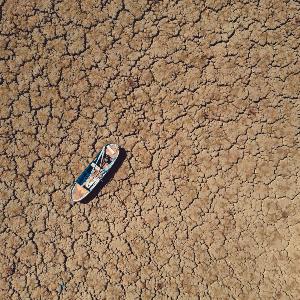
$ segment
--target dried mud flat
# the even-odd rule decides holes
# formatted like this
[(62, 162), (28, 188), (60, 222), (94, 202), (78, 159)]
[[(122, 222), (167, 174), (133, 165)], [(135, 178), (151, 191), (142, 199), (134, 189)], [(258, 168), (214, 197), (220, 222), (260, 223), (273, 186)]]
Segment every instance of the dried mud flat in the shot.
[[(300, 299), (299, 113), (299, 4), (291, 1), (230, 2), (224, 1), (13, 1), (1, 1), (0, 47), (1, 159), (0, 299)], [(117, 142), (127, 150), (127, 156), (117, 173), (96, 198), (87, 205), (69, 206), (70, 185), (105, 142)]]

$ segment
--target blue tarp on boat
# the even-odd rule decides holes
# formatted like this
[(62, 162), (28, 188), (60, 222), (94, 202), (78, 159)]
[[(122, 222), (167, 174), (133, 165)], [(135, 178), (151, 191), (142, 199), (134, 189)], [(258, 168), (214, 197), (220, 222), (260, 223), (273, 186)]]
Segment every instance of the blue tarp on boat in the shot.
[(88, 165), (88, 166), (81, 174), (76, 180), (75, 182), (79, 184), (79, 185), (83, 185), (87, 179), (90, 175), (93, 169), (94, 168), (90, 165)]
[[(93, 170), (93, 168), (90, 163), (88, 166), (75, 181), (77, 183), (80, 185), (83, 185), (86, 181), (92, 172)], [(101, 151), (98, 154), (96, 158), (93, 162), (97, 164), (97, 163), (102, 156), (104, 155), (106, 147), (106, 144)]]

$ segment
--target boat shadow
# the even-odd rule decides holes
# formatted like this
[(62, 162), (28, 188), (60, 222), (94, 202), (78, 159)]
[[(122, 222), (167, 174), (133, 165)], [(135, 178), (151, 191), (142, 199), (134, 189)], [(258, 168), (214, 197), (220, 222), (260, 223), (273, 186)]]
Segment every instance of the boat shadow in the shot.
[(111, 181), (115, 174), (118, 170), (127, 156), (127, 154), (124, 148), (119, 148), (119, 150), (120, 152), (118, 157), (112, 168), (106, 174), (104, 178), (86, 197), (86, 198), (81, 201), (80, 202), (80, 203), (85, 204), (87, 204), (91, 202), (99, 193), (103, 187)]

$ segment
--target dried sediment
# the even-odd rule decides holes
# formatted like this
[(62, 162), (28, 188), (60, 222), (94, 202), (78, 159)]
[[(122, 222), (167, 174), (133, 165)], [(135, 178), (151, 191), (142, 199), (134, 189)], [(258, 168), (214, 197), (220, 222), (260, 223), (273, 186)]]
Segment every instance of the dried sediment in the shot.
[[(86, 1), (31, 1), (24, 3), (16, 1), (1, 1), (0, 67), (1, 167), (1, 214), (0, 295), (6, 299), (68, 299), (197, 299), (249, 298), (254, 299), (297, 299), (300, 295), (299, 180), (299, 6), (296, 2), (270, 1), (231, 4), (227, 1), (208, 1), (196, 3), (191, 1)], [(89, 205), (69, 206), (70, 185), (104, 143), (113, 141), (122, 144), (128, 156), (113, 179)]]

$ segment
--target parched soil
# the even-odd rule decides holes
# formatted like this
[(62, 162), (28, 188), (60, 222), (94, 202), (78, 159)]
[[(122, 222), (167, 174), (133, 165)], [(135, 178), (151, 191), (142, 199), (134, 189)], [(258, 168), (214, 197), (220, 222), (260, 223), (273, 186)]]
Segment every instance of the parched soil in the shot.
[[(181, 1), (129, 0), (103, 1), (0, 0), (0, 116), (1, 120), (0, 279), (0, 299), (187, 299), (300, 299), (300, 127), (299, 78), (300, 4), (295, 1)], [(107, 141), (118, 143), (126, 150), (127, 156), (113, 178), (90, 203), (70, 206), (70, 185)]]

